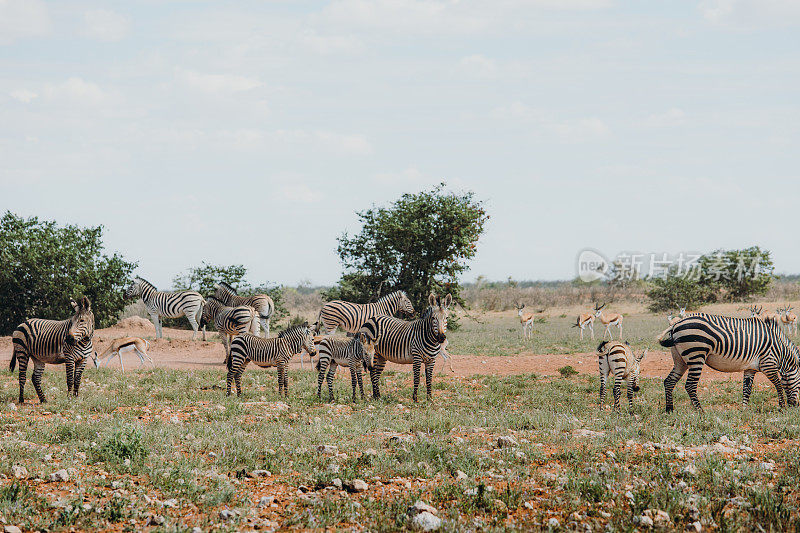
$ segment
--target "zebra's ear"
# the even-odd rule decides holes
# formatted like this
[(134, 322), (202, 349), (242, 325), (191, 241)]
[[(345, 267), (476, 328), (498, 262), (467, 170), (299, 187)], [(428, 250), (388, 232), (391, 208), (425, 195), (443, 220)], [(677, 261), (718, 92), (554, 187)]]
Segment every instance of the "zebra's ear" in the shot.
[(91, 304), (89, 298), (85, 295), (82, 299), (82, 307), (85, 312), (87, 312), (91, 311)]
[(74, 311), (78, 312), (80, 310), (79, 305), (74, 299), (70, 299), (70, 303), (74, 310)]
[(444, 299), (442, 307), (447, 308), (451, 305), (452, 301), (452, 297), (451, 294), (447, 294), (445, 298)]
[(429, 304), (431, 307), (436, 306), (436, 295), (433, 293), (432, 292), (429, 296)]

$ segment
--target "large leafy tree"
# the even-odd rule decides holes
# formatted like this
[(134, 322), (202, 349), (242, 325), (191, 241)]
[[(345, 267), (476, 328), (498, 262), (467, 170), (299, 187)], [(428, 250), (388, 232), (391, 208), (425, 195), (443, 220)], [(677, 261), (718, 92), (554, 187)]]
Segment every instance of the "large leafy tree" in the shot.
[(432, 189), (415, 194), (405, 194), (387, 207), (374, 207), (357, 213), (363, 229), (356, 235), (343, 234), (339, 239), (338, 253), (346, 270), (337, 286), (323, 295), (328, 299), (344, 299), (357, 302), (369, 302), (395, 290), (405, 290), (417, 310), (424, 308), (430, 292), (449, 293), (460, 302), (459, 275), (468, 269), (467, 261), (475, 255), (477, 242), (488, 218), (482, 202), (475, 199), (473, 192), (457, 193), (445, 191), (445, 183)]
[(23, 218), (7, 211), (0, 219), (0, 333), (9, 334), (26, 318), (65, 319), (73, 313), (69, 300), (84, 295), (90, 298), (98, 328), (112, 324), (124, 306), (123, 289), (136, 265), (115, 254), (109, 256), (103, 252), (103, 226), (81, 228), (75, 225), (59, 226), (55, 221), (41, 221), (37, 217)]

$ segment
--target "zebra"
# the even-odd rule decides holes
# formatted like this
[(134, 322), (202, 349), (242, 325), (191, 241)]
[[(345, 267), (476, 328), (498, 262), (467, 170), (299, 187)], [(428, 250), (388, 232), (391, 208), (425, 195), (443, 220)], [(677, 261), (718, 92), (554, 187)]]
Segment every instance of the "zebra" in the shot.
[(743, 398), (742, 405), (747, 406), (752, 390), (753, 381), (757, 371), (763, 372), (776, 388), (780, 408), (785, 406), (783, 394), (785, 390), (789, 406), (797, 405), (800, 376), (798, 369), (798, 350), (775, 322), (757, 317), (737, 318), (700, 313), (688, 316), (671, 327), (659, 341), (662, 346), (671, 348), (674, 366), (664, 382), (667, 414), (673, 411), (673, 389), (685, 372), (689, 371), (685, 386), (694, 408), (702, 413), (702, 407), (697, 396), (698, 381), (704, 364), (720, 372), (744, 372)]
[(447, 325), (447, 313), (453, 297), (449, 294), (443, 299), (431, 294), (429, 298), (429, 306), (420, 319), (408, 321), (385, 315), (370, 318), (359, 331), (365, 333), (368, 340), (375, 343), (375, 362), (370, 374), (374, 398), (380, 398), (379, 379), (387, 361), (399, 364), (413, 364), (414, 385), (412, 398), (416, 403), (420, 377), (421, 364), (425, 365), (427, 396), (428, 400), (432, 400), (432, 375), (436, 360), (445, 345)]
[(231, 343), (230, 352), (227, 361), (227, 396), (231, 394), (232, 381), (235, 381), (237, 396), (241, 396), (241, 376), (247, 364), (251, 361), (261, 367), (277, 366), (279, 395), (288, 396), (288, 364), (293, 355), (305, 348), (311, 356), (316, 355), (316, 351), (310, 327), (306, 324), (290, 327), (282, 332), (276, 337), (266, 339), (249, 333), (244, 333), (235, 337)]
[(245, 305), (236, 307), (229, 307), (224, 305), (221, 301), (211, 295), (203, 306), (200, 324), (203, 329), (202, 340), (206, 341), (206, 324), (213, 323), (218, 332), (222, 338), (227, 360), (229, 353), (231, 339), (237, 335), (250, 331), (252, 331), (253, 325), (257, 323), (256, 318), (256, 311), (253, 307)]
[(13, 350), (10, 368), (12, 373), (17, 362), (19, 363), (19, 403), (24, 404), (24, 388), (27, 377), (28, 360), (32, 359), (34, 366), (32, 382), (41, 404), (47, 402), (41, 387), (41, 379), (46, 364), (65, 364), (68, 393), (78, 396), (81, 378), (87, 361), (93, 352), (94, 317), (88, 297), (83, 296), (79, 301), (70, 300), (75, 313), (70, 319), (59, 321), (33, 318), (27, 319), (15, 329), (12, 336)]
[(620, 406), (621, 386), (623, 380), (628, 380), (626, 385), (629, 410), (633, 408), (633, 399), (634, 393), (639, 391), (640, 362), (647, 355), (647, 349), (639, 356), (635, 356), (629, 344), (618, 341), (604, 341), (600, 343), (597, 349), (600, 377), (600, 405), (603, 406), (606, 390), (606, 385), (609, 375), (613, 373), (613, 387), (614, 409), (618, 410)]
[(274, 313), (275, 307), (273, 299), (266, 294), (259, 294), (246, 297), (238, 295), (236, 290), (232, 286), (225, 282), (214, 284), (215, 291), (214, 296), (225, 305), (232, 307), (247, 305), (254, 308), (258, 314), (259, 321), (253, 321), (253, 327), (250, 332), (258, 336), (259, 332), (259, 323), (263, 329), (265, 338), (269, 336), (270, 330), (270, 319)]
[(162, 331), (160, 317), (175, 318), (186, 316), (193, 330), (192, 341), (196, 338), (198, 327), (198, 318), (205, 301), (199, 292), (191, 291), (167, 292), (158, 291), (155, 286), (142, 278), (136, 277), (131, 284), (125, 291), (126, 298), (140, 297), (145, 305), (156, 330), (156, 338), (162, 338)]
[(356, 403), (356, 384), (360, 390), (361, 398), (365, 398), (362, 377), (362, 366), (372, 370), (374, 362), (375, 346), (373, 342), (369, 342), (363, 333), (359, 333), (354, 336), (346, 338), (329, 336), (325, 337), (316, 345), (319, 358), (316, 367), (318, 374), (318, 398), (321, 398), (321, 391), (323, 380), (327, 378), (329, 393), (329, 401), (333, 401), (333, 379), (338, 365), (349, 368), (350, 372), (352, 388), (352, 400)]
[(392, 316), (399, 312), (411, 317), (414, 313), (413, 305), (404, 291), (396, 291), (379, 298), (376, 302), (364, 304), (353, 303), (340, 300), (334, 300), (326, 303), (320, 311), (318, 322), (324, 329), (326, 334), (332, 334), (339, 326), (347, 333), (356, 333), (366, 321), (376, 316), (385, 315)]

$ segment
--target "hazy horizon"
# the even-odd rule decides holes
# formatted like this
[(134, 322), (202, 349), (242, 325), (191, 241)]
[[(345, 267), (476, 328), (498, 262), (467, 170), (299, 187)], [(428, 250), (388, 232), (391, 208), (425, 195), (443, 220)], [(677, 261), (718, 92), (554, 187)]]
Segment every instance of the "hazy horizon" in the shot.
[(800, 202), (798, 187), (800, 4), (786, 0), (711, 0), (648, 4), (607, 0), (502, 0), (491, 3), (470, 1), (360, 0), (218, 4), (203, 2), (55, 2), (4, 0), (0, 10), (0, 210), (67, 223), (106, 226), (106, 247), (140, 263), (137, 273), (161, 287), (170, 287), (173, 277), (202, 262), (246, 265), (252, 282), (333, 284), (341, 273), (335, 237), (358, 230), (356, 212), (444, 182), (454, 191), (473, 190), (491, 216), (466, 279), (567, 280), (576, 276), (575, 260), (583, 248), (594, 248), (609, 256), (628, 250), (669, 254), (760, 246), (772, 252), (776, 272), (800, 273), (800, 252), (793, 210)]

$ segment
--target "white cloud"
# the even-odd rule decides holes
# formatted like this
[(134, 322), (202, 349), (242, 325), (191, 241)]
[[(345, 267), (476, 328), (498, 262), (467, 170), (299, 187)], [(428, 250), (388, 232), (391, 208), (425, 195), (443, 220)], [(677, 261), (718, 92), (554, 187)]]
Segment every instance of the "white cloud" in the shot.
[(508, 105), (496, 107), (489, 113), (492, 118), (502, 119), (523, 120), (533, 120), (544, 121), (546, 114), (541, 110), (532, 108), (524, 103), (516, 101)]
[(491, 77), (496, 73), (497, 69), (496, 61), (482, 54), (476, 54), (468, 56), (462, 58), (459, 63), (463, 71), (478, 77)]
[(256, 79), (234, 74), (209, 74), (181, 68), (175, 68), (175, 76), (177, 80), (190, 87), (210, 94), (233, 93), (245, 92), (264, 85)]
[(112, 99), (111, 95), (102, 89), (95, 83), (86, 81), (79, 77), (71, 77), (64, 82), (45, 86), (43, 96), (49, 101), (67, 100), (74, 103), (89, 104), (103, 104), (108, 103)]
[(321, 35), (312, 29), (308, 29), (300, 33), (297, 38), (299, 43), (314, 52), (324, 55), (330, 55), (344, 53), (358, 53), (364, 51), (364, 43), (359, 39), (352, 35)]
[(672, 127), (681, 125), (686, 122), (686, 113), (682, 110), (678, 108), (672, 108), (667, 111), (662, 113), (653, 114), (648, 117), (646, 121), (646, 124), (653, 127)]
[(508, 120), (531, 124), (531, 129), (535, 132), (549, 136), (554, 136), (564, 141), (571, 142), (582, 142), (607, 139), (613, 134), (607, 124), (598, 117), (566, 118), (555, 117), (552, 112), (541, 109), (533, 108), (521, 102), (517, 101), (508, 105), (496, 107), (488, 113), (490, 117), (501, 120)]
[(351, 27), (353, 26), (380, 32), (387, 31), (416, 34), (425, 33), (467, 33), (479, 30), (486, 26), (486, 20), (474, 15), (472, 10), (452, 8), (454, 2), (409, 0), (335, 0), (322, 11), (322, 20)]
[(296, 183), (294, 184), (282, 186), (281, 191), (284, 198), (289, 201), (309, 204), (319, 202), (323, 197), (320, 192), (312, 190), (308, 185), (301, 183)]
[(324, 145), (338, 152), (355, 155), (369, 155), (372, 151), (372, 147), (367, 138), (362, 135), (354, 134), (340, 134), (324, 131), (316, 131), (313, 136)]
[(742, 29), (750, 29), (758, 27), (787, 27), (800, 25), (800, 3), (796, 0), (702, 0), (698, 7), (705, 19), (714, 24)]
[(31, 102), (40, 95), (35, 92), (30, 90), (24, 89), (18, 89), (20, 90), (15, 90), (9, 93), (11, 97), (18, 101), (26, 104)]
[(380, 182), (385, 183), (397, 184), (414, 186), (429, 182), (429, 177), (425, 175), (415, 167), (410, 167), (399, 172), (392, 172), (380, 173), (375, 176), (375, 179)]
[(602, 120), (596, 117), (585, 118), (558, 123), (552, 126), (553, 131), (563, 140), (570, 142), (581, 142), (605, 139), (611, 136), (611, 130)]
[(114, 42), (122, 40), (128, 35), (130, 26), (129, 19), (125, 16), (110, 10), (100, 9), (98, 10), (89, 10), (84, 13), (84, 19), (85, 27), (83, 32), (85, 36), (105, 42)]
[(0, 44), (9, 44), (20, 38), (43, 36), (49, 33), (51, 29), (51, 22), (46, 5), (40, 0), (0, 0)]

